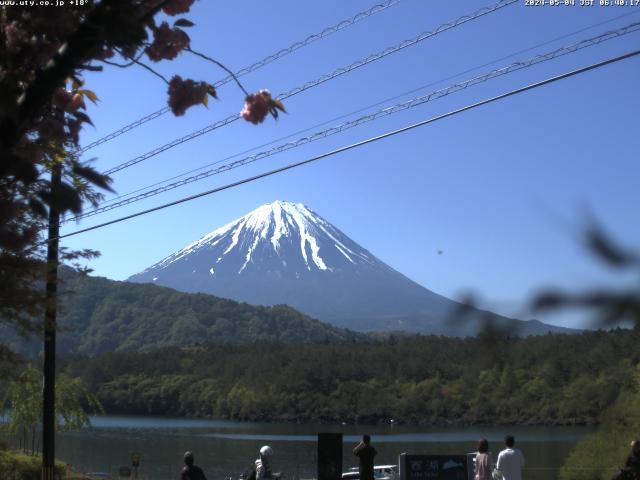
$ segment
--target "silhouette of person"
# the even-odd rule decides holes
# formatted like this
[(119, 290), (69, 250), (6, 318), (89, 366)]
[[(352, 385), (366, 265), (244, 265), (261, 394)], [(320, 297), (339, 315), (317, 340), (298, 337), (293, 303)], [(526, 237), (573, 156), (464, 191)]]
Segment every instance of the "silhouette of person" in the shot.
[(369, 435), (365, 434), (360, 442), (354, 447), (353, 452), (354, 455), (359, 457), (359, 476), (360, 480), (374, 480), (374, 457), (376, 456), (377, 452), (374, 447), (369, 444), (371, 440)]
[(202, 469), (194, 464), (194, 457), (192, 451), (187, 451), (184, 455), (184, 465), (181, 475), (181, 480), (207, 480)]

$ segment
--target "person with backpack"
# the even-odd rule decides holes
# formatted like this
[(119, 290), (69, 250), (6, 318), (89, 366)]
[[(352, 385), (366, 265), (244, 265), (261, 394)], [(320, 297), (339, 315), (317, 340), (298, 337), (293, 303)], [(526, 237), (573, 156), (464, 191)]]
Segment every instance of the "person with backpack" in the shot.
[(187, 451), (184, 455), (184, 465), (183, 469), (181, 473), (181, 480), (207, 480), (202, 469), (194, 464), (194, 457), (192, 451)]

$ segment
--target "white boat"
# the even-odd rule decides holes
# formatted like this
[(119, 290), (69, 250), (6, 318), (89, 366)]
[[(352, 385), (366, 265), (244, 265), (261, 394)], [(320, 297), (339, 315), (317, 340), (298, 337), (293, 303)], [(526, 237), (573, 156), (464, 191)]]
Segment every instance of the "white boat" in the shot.
[[(399, 476), (398, 471), (398, 465), (375, 465), (374, 468), (374, 480), (398, 480)], [(359, 480), (359, 467), (352, 467), (346, 472), (342, 473), (342, 480)]]

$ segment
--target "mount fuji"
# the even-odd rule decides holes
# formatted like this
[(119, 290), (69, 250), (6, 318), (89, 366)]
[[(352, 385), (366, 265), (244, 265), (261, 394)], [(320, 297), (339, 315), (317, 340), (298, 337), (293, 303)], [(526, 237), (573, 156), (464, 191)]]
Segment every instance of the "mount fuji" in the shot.
[[(312, 317), (340, 326), (362, 331), (392, 330), (451, 335), (472, 335), (479, 332), (480, 322), (450, 322), (451, 315), (460, 309), (460, 304), (427, 289), (406, 277), (377, 258), (319, 215), (302, 204), (277, 201), (259, 207), (246, 215), (215, 230), (143, 271), (129, 278), (130, 282), (151, 283), (186, 292), (202, 292), (254, 304), (272, 305), (287, 304)], [(534, 321), (520, 321), (472, 309), (472, 315), (464, 318), (491, 316), (499, 323), (524, 335), (568, 330)]]

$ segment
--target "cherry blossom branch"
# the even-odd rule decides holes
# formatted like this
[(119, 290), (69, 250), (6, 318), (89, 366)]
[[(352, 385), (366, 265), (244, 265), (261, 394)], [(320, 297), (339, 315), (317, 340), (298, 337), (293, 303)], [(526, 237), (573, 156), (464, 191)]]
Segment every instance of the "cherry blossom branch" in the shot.
[(155, 6), (149, 9), (140, 19), (143, 22), (149, 19), (154, 17), (161, 9), (172, 1), (173, 0), (162, 0)]
[(149, 66), (145, 64), (138, 59), (141, 57), (135, 58), (134, 58), (124, 55), (122, 51), (116, 49), (116, 50), (119, 54), (125, 58), (129, 59), (131, 62), (136, 64), (144, 68), (161, 79), (168, 85), (169, 85), (169, 81), (162, 75)]
[[(109, 65), (121, 68), (128, 68), (135, 64), (144, 54), (145, 53), (144, 48), (138, 55), (135, 59), (132, 59), (129, 63), (123, 64), (122, 64), (104, 59), (101, 59), (100, 61)], [(122, 52), (117, 52), (120, 53), (122, 56)], [(129, 57), (124, 57), (127, 58), (131, 58)]]
[(190, 47), (186, 47), (185, 50), (195, 55), (200, 57), (213, 63), (231, 75), (234, 80), (245, 95), (246, 96), (250, 95), (248, 91), (244, 87), (234, 73), (224, 65), (218, 61), (206, 55), (199, 52), (195, 51)]

